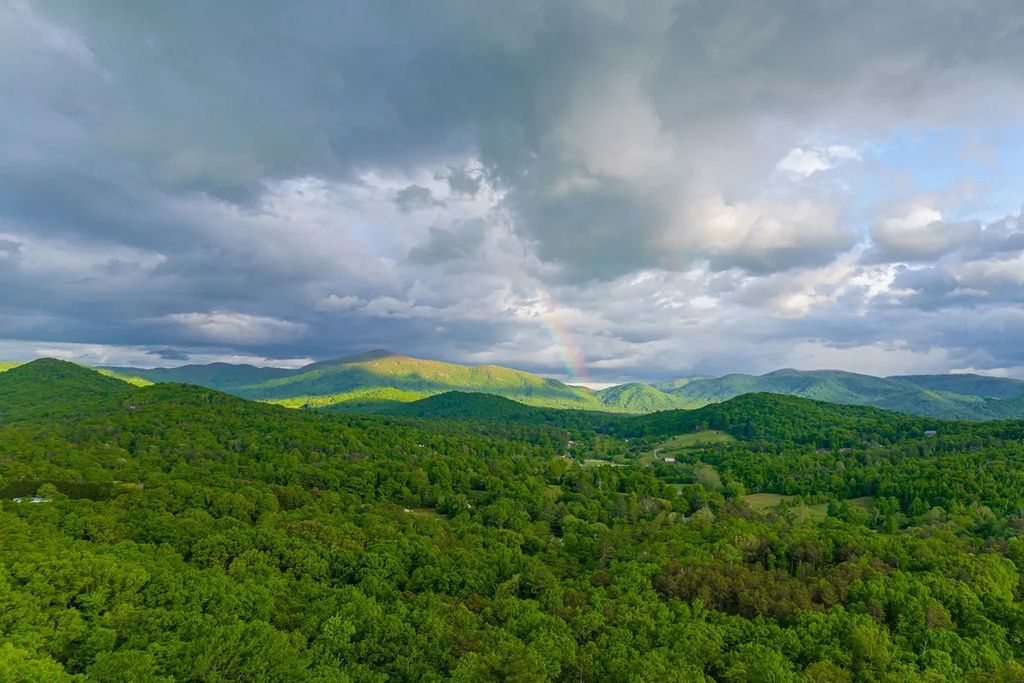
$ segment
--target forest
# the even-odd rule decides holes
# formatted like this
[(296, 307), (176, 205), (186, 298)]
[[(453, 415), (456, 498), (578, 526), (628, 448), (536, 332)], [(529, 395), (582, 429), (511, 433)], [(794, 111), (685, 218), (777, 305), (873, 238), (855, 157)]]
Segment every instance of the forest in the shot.
[(174, 383), (137, 387), (69, 363), (41, 359), (0, 375), (0, 681), (654, 681), (797, 682), (1024, 681), (1024, 421), (956, 422), (770, 394), (750, 394), (698, 409), (629, 417), (529, 408), (502, 420), (504, 403), (453, 394), (405, 415), (318, 413), (256, 403), (205, 388)]

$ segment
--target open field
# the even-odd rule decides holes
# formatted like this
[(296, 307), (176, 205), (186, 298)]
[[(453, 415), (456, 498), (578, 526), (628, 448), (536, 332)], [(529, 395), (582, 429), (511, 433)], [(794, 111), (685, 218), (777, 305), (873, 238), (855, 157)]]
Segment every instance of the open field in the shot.
[(795, 496), (786, 495), (771, 493), (756, 493), (743, 496), (747, 503), (754, 511), (762, 512), (774, 508), (784, 501), (793, 500)]
[(583, 462), (583, 466), (589, 467), (598, 466), (604, 466), (621, 467), (624, 466), (620, 463), (616, 463), (608, 460), (598, 459), (585, 459)]
[(648, 465), (657, 459), (672, 458), (683, 455), (707, 446), (737, 442), (732, 436), (726, 433), (714, 430), (707, 430), (699, 432), (691, 432), (674, 436), (660, 443), (650, 451), (641, 455), (638, 459), (639, 463)]
[[(796, 500), (796, 496), (771, 493), (754, 493), (746, 495), (744, 499), (753, 510), (763, 513), (776, 508), (783, 502)], [(793, 511), (797, 518), (806, 521), (820, 521), (828, 518), (828, 503), (819, 503), (810, 505), (804, 504), (794, 507)], [(873, 508), (875, 500), (871, 495), (848, 500), (850, 503), (865, 510), (869, 510)]]
[(688, 449), (700, 446), (721, 443), (731, 443), (737, 440), (727, 433), (715, 430), (706, 430), (698, 432), (691, 432), (675, 436), (661, 443), (657, 448), (664, 451), (671, 450)]

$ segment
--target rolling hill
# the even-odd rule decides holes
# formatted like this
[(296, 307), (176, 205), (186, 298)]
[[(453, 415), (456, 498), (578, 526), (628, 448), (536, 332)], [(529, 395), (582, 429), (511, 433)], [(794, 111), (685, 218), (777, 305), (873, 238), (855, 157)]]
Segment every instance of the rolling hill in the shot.
[(923, 437), (931, 430), (940, 430), (943, 434), (963, 431), (969, 423), (948, 421), (935, 418), (905, 414), (869, 406), (837, 404), (794, 396), (768, 393), (750, 393), (692, 410), (666, 411), (633, 417), (613, 425), (613, 432), (626, 437), (667, 436), (709, 429), (726, 432), (739, 439), (755, 439), (776, 442), (791, 442), (821, 446), (840, 446)]
[(450, 391), (486, 393), (511, 399), (523, 404), (542, 407), (594, 410), (623, 410), (613, 405), (607, 406), (594, 392), (519, 370), (493, 365), (470, 366), (415, 358), (380, 350), (363, 354), (314, 363), (296, 370), (224, 364), (198, 365), (148, 370), (125, 368), (109, 368), (120, 374), (131, 374), (153, 382), (179, 382), (196, 384), (234, 394), (241, 397), (295, 407), (337, 407), (364, 408), (380, 402), (408, 402)]
[(129, 383), (73, 363), (52, 359), (41, 359), (16, 366), (0, 374), (0, 420), (7, 420), (50, 417), (78, 412), (108, 400), (116, 400), (128, 396), (135, 388)]
[[(43, 359), (0, 374), (0, 412), (31, 410), (28, 419), (0, 421), (0, 566), (10, 641), (0, 645), (0, 681), (72, 681), (239, 680), (497, 680), (514, 670), (516, 680), (626, 680), (638, 661), (661, 661), (636, 680), (713, 680), (703, 671), (742, 672), (719, 680), (1019, 680), (995, 668), (1014, 654), (1020, 610), (1016, 536), (1024, 495), (1020, 442), (1024, 424), (951, 422), (773, 394), (749, 394), (696, 410), (625, 416), (528, 407), (494, 395), (446, 393), (401, 406), (410, 417), (322, 414), (257, 403), (204, 387), (175, 383), (136, 387), (68, 363)], [(582, 439), (542, 420), (549, 416), (603, 420)], [(861, 651), (884, 646), (877, 676), (861, 677)], [(957, 666), (954, 676), (918, 676), (933, 661)], [(673, 462), (646, 456), (673, 436)], [(815, 666), (822, 652), (839, 653), (846, 668)], [(900, 611), (900, 620), (875, 619), (877, 608)], [(723, 538), (741, 539), (746, 549), (724, 548)], [(761, 547), (779, 553), (767, 568)], [(745, 675), (748, 662), (773, 664)], [(684, 642), (691, 632), (701, 637), (699, 649)], [(978, 665), (982, 647), (992, 664)]]
[(986, 419), (1024, 416), (1024, 382), (999, 378), (990, 378), (973, 375), (936, 375), (881, 378), (867, 375), (832, 370), (806, 371), (784, 369), (758, 376), (734, 374), (716, 378), (704, 378), (662, 383), (658, 385), (664, 392), (698, 405), (721, 402), (743, 394), (764, 392), (796, 396), (839, 404), (864, 405), (912, 414), (953, 419)]
[(630, 383), (606, 388), (596, 392), (596, 396), (607, 406), (617, 408), (625, 412), (644, 413), (681, 408), (697, 407), (702, 404), (683, 397), (667, 393), (651, 385), (642, 383)]
[(1010, 378), (994, 377), (966, 373), (964, 374), (895, 376), (887, 379), (905, 381), (928, 390), (974, 396), (982, 398), (1009, 399), (1024, 397), (1024, 381)]
[(155, 369), (107, 368), (119, 378), (139, 384), (147, 382), (182, 382), (213, 388), (243, 397), (292, 407), (376, 412), (390, 404), (408, 403), (451, 391), (491, 394), (536, 407), (627, 413), (644, 413), (705, 406), (750, 393), (776, 393), (841, 404), (864, 405), (923, 416), (970, 420), (1024, 417), (1024, 381), (967, 374), (878, 377), (834, 370), (805, 371), (784, 369), (762, 375), (732, 374), (716, 377), (687, 377), (653, 384), (629, 383), (595, 391), (514, 369), (493, 365), (472, 366), (415, 358), (380, 350), (363, 354), (314, 363), (298, 369), (269, 368), (221, 363)]
[(153, 383), (173, 382), (199, 385), (226, 391), (239, 387), (257, 384), (289, 375), (292, 371), (281, 368), (265, 368), (244, 364), (238, 365), (226, 363), (213, 363), (204, 365), (188, 365), (171, 368), (162, 368), (142, 369), (122, 367), (112, 367), (104, 368), (120, 375), (139, 377)]

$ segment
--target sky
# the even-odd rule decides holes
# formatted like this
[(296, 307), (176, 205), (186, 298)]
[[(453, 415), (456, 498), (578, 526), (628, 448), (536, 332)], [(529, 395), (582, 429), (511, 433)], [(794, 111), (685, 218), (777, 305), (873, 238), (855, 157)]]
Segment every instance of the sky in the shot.
[(589, 383), (795, 368), (836, 368), (878, 375), (968, 371), (1024, 378), (1024, 9), (1017, 0), (650, 0), (642, 5), (606, 0), (487, 2), (468, 1), (122, 2), (0, 0), (0, 360), (52, 356), (96, 364), (149, 366), (222, 361), (288, 366), (375, 349), (465, 363), (497, 363)]

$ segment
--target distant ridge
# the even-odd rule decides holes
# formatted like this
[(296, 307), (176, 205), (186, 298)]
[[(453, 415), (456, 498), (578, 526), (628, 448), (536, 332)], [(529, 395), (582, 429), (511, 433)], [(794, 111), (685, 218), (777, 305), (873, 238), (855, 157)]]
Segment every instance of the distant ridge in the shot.
[(205, 386), (248, 398), (290, 406), (365, 411), (376, 405), (414, 401), (450, 391), (490, 394), (538, 407), (633, 413), (644, 413), (683, 408), (695, 408), (752, 393), (774, 393), (850, 405), (866, 405), (910, 414), (968, 420), (1024, 417), (1024, 381), (968, 374), (891, 376), (885, 378), (837, 370), (804, 371), (786, 368), (760, 375), (730, 374), (719, 377), (686, 377), (652, 384), (628, 383), (596, 391), (506, 367), (491, 365), (466, 365), (409, 357), (382, 348), (318, 362), (296, 369), (272, 368), (220, 363), (145, 370), (126, 368), (110, 368), (121, 375), (134, 375), (152, 382), (183, 382)]
[(364, 363), (390, 357), (394, 357), (400, 355), (385, 349), (377, 349), (353, 355), (320, 361), (304, 366), (301, 370), (308, 370), (320, 367)]
[(495, 365), (466, 365), (409, 357), (383, 349), (377, 349), (364, 353), (316, 362), (295, 370), (223, 364), (196, 365), (148, 370), (110, 368), (120, 373), (131, 373), (153, 382), (185, 382), (213, 388), (246, 398), (277, 403), (291, 407), (342, 408), (349, 407), (363, 409), (376, 403), (407, 402), (451, 391), (476, 392), (500, 396), (528, 405), (552, 408), (623, 411), (619, 406), (605, 404), (593, 391), (519, 370)]
[(743, 394), (765, 392), (797, 396), (839, 404), (866, 405), (906, 413), (954, 419), (986, 419), (1024, 416), (1024, 381), (968, 375), (942, 375), (879, 377), (836, 370), (803, 371), (792, 369), (781, 369), (760, 376), (735, 374), (720, 377), (670, 381), (657, 385), (665, 392), (698, 404), (718, 403)]

